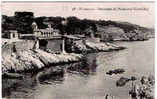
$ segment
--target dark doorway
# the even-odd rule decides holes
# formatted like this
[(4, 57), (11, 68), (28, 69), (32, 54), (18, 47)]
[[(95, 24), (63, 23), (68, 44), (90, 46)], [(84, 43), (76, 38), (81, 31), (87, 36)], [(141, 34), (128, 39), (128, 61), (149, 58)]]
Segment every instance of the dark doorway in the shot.
[(43, 50), (46, 50), (47, 48), (48, 41), (46, 40), (39, 40), (39, 48)]

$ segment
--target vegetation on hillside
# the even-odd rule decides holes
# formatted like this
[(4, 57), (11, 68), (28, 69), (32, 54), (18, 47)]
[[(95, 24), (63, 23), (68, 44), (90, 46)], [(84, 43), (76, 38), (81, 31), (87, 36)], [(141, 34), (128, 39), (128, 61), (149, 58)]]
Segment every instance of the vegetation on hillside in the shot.
[[(126, 22), (113, 21), (109, 20), (108, 21), (104, 20), (98, 20), (80, 19), (76, 17), (72, 16), (71, 16), (65, 19), (64, 17), (48, 17), (44, 16), (40, 17), (34, 17), (34, 16), (33, 12), (15, 12), (15, 14), (14, 16), (10, 16), (2, 15), (2, 30), (3, 32), (7, 30), (14, 30), (16, 29), (19, 33), (24, 34), (28, 34), (33, 32), (31, 25), (34, 20), (37, 24), (39, 29), (40, 28), (47, 28), (46, 22), (47, 23), (51, 24), (52, 27), (60, 30), (60, 33), (65, 34), (63, 33), (72, 34), (79, 34), (90, 35), (90, 33), (97, 33), (98, 30), (99, 32), (99, 28), (106, 27), (110, 26), (118, 28), (123, 30), (124, 32), (123, 38), (124, 38), (127, 40), (142, 40), (141, 38), (145, 38), (145, 36), (151, 35), (151, 38), (153, 34), (154, 36), (154, 30), (134, 24), (133, 24)], [(67, 22), (64, 26), (62, 23), (63, 21), (67, 21)], [(140, 37), (140, 39), (135, 39), (136, 37), (138, 38)], [(101, 33), (106, 33), (104, 32), (103, 32)], [(118, 31), (117, 33), (119, 33)]]

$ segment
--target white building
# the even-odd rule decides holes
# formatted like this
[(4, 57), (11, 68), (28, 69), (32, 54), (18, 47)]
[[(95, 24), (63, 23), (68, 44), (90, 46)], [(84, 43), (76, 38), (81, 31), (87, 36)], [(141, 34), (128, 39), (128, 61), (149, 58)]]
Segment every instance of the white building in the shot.
[(37, 22), (33, 22), (32, 25), (33, 31), (35, 36), (38, 37), (49, 37), (60, 36), (59, 32), (60, 31), (51, 27), (51, 24), (48, 24), (48, 28), (44, 29), (39, 29), (37, 24), (35, 23)]

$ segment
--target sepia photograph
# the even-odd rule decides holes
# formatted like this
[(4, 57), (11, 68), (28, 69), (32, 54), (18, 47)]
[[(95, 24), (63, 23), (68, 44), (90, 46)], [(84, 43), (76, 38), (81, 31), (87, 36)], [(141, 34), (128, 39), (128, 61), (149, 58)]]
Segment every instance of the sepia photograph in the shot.
[(6, 99), (155, 99), (155, 66), (154, 62), (155, 50), (155, 2), (151, 1), (130, 1), (126, 2), (120, 1), (105, 2), (105, 1), (100, 2), (84, 1), (79, 2), (65, 1), (3, 1), (1, 5), (1, 27), (1, 57), (2, 97)]

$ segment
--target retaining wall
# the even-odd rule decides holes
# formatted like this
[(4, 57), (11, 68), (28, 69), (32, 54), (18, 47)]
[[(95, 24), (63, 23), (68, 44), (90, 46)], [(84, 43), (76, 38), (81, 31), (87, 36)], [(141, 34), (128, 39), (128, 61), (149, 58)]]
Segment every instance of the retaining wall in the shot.
[(18, 53), (20, 51), (25, 51), (33, 48), (35, 41), (33, 40), (25, 40), (23, 41), (19, 41), (14, 43), (8, 44), (3, 44), (2, 47), (2, 54), (10, 54), (13, 52), (13, 48), (15, 44), (15, 47)]

